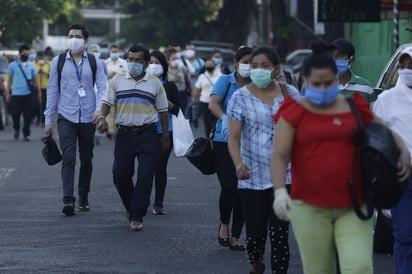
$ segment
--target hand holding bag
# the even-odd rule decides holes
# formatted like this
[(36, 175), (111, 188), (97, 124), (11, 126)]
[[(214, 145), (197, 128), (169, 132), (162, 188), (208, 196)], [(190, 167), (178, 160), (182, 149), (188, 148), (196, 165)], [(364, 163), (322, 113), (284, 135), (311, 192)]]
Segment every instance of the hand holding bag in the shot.
[(177, 116), (173, 115), (172, 114), (173, 134), (173, 144), (174, 152), (177, 157), (184, 157), (187, 151), (191, 145), (194, 139), (192, 130), (191, 129), (189, 120), (185, 118), (183, 113), (180, 108)]
[(52, 137), (53, 136), (46, 136), (41, 139), (41, 140), (45, 145), (42, 150), (42, 155), (47, 164), (51, 166), (56, 164), (62, 161), (62, 156), (58, 147), (55, 141)]

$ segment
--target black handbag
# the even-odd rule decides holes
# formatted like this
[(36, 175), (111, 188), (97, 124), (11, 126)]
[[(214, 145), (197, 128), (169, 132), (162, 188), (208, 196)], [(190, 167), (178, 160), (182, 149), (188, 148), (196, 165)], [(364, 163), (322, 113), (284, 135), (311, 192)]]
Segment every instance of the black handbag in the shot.
[(397, 174), (397, 162), (400, 154), (391, 131), (386, 126), (373, 122), (365, 126), (353, 101), (353, 97), (345, 97), (358, 123), (358, 128), (355, 132), (355, 141), (358, 147), (357, 152), (357, 159), (361, 159), (361, 167), (363, 183), (364, 197), (366, 202), (367, 210), (366, 214), (362, 212), (355, 191), (353, 179), (349, 181), (349, 186), (351, 198), (354, 210), (358, 217), (363, 220), (371, 218), (375, 208), (382, 209), (389, 209), (396, 205), (402, 197), (403, 191), (405, 186), (405, 182), (399, 182), (399, 178)]
[(50, 136), (46, 136), (41, 139), (41, 140), (45, 145), (42, 150), (42, 155), (47, 164), (51, 166), (56, 164), (62, 161), (62, 156), (58, 147), (54, 139)]
[(197, 137), (193, 142), (186, 153), (186, 158), (198, 169), (205, 175), (210, 175), (216, 173), (215, 161), (214, 157), (213, 144), (213, 138)]

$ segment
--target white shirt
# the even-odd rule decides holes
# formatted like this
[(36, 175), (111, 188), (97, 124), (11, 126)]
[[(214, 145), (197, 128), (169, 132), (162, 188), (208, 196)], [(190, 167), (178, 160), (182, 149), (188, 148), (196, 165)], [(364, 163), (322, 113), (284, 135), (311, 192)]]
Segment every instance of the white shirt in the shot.
[(127, 71), (127, 61), (121, 58), (119, 58), (116, 60), (109, 58), (110, 59), (105, 60), (106, 67), (108, 76), (110, 76), (114, 71), (115, 75), (116, 75), (122, 72), (123, 72)]
[[(386, 90), (379, 95), (373, 107), (375, 114), (386, 123), (388, 127), (401, 136), (411, 155), (412, 155), (412, 89), (401, 83), (396, 86), (388, 90)], [(412, 165), (412, 158), (411, 163)]]
[(199, 89), (200, 91), (200, 96), (199, 101), (205, 103), (209, 103), (211, 91), (214, 85), (220, 76), (222, 74), (215, 71), (212, 75), (207, 72), (201, 74), (195, 84), (195, 88)]

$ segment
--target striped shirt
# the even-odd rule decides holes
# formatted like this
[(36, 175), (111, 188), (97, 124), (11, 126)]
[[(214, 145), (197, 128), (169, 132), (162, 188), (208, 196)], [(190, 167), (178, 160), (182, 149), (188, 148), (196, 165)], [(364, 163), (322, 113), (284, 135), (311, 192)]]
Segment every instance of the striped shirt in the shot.
[(117, 124), (124, 126), (140, 126), (157, 122), (158, 120), (158, 112), (168, 112), (168, 103), (166, 94), (162, 84), (159, 79), (146, 73), (144, 77), (138, 81), (133, 79), (128, 72), (124, 72), (114, 77), (109, 83), (109, 87), (103, 99), (103, 103), (104, 103), (111, 107), (116, 105), (116, 116), (115, 120)]
[(350, 79), (346, 85), (344, 86), (340, 86), (341, 90), (341, 92), (340, 93), (346, 95), (344, 96), (351, 95), (355, 92), (360, 92), (368, 101), (370, 103), (374, 102), (376, 99), (376, 97), (372, 87), (368, 80), (357, 75), (355, 75), (351, 70), (351, 75)]

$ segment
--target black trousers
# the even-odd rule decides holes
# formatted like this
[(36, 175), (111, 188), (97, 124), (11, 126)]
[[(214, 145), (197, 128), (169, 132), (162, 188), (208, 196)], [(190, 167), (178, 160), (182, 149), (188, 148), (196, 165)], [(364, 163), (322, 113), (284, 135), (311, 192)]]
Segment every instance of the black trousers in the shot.
[[(159, 207), (163, 207), (164, 196), (167, 183), (167, 168), (168, 162), (173, 146), (173, 133), (169, 131), (169, 148), (167, 151), (163, 151), (163, 149), (160, 153), (160, 158), (155, 174), (155, 197), (154, 206)], [(162, 135), (159, 135), (159, 139), (160, 139)]]
[[(150, 197), (153, 183), (153, 179), (158, 163), (160, 156), (160, 142), (156, 128), (153, 123), (153, 126), (148, 127), (140, 132), (135, 133), (119, 128), (117, 134), (115, 141), (113, 172), (113, 177), (114, 183), (120, 196), (125, 209), (130, 212), (129, 217), (130, 221), (142, 221), (147, 212), (147, 209), (150, 204)], [(138, 161), (137, 176), (137, 180), (134, 186), (133, 179), (135, 168), (135, 163), (136, 157)]]
[(25, 137), (30, 136), (30, 127), (33, 110), (34, 99), (32, 94), (27, 95), (17, 96), (15, 95), (11, 96), (11, 100), (10, 105), (12, 113), (13, 127), (18, 133), (20, 129), (20, 118), (23, 113), (23, 122), (24, 120), (23, 129), (23, 134)]
[(235, 168), (229, 153), (227, 143), (214, 141), (214, 145), (216, 169), (221, 189), (219, 200), (220, 221), (224, 224), (229, 224), (232, 217), (231, 237), (239, 238), (244, 224), (243, 211), (237, 186), (237, 178)]
[(207, 138), (209, 137), (212, 126), (211, 123), (212, 118), (212, 114), (209, 109), (208, 107), (209, 103), (199, 102), (199, 108), (201, 113), (203, 117), (204, 127), (206, 139)]
[(282, 274), (286, 274), (288, 270), (290, 257), (289, 250), (289, 242), (288, 238), (289, 232), (289, 223), (281, 220), (277, 218), (273, 211), (272, 205), (273, 203), (273, 188), (265, 190), (261, 190), (239, 189), (240, 196), (243, 207), (246, 227), (246, 248), (250, 263), (254, 266), (260, 262), (262, 262), (265, 249), (265, 245), (268, 231), (271, 243), (271, 261), (272, 273)]
[(87, 197), (90, 190), (91, 180), (93, 167), (92, 165), (94, 142), (95, 124), (91, 123), (74, 123), (68, 120), (59, 114), (57, 121), (60, 145), (62, 152), (63, 161), (62, 162), (61, 176), (63, 185), (63, 197), (64, 202), (73, 200), (74, 188), (74, 182), (76, 158), (76, 152), (77, 142), (79, 149), (80, 167), (78, 181), (78, 193), (80, 199)]

